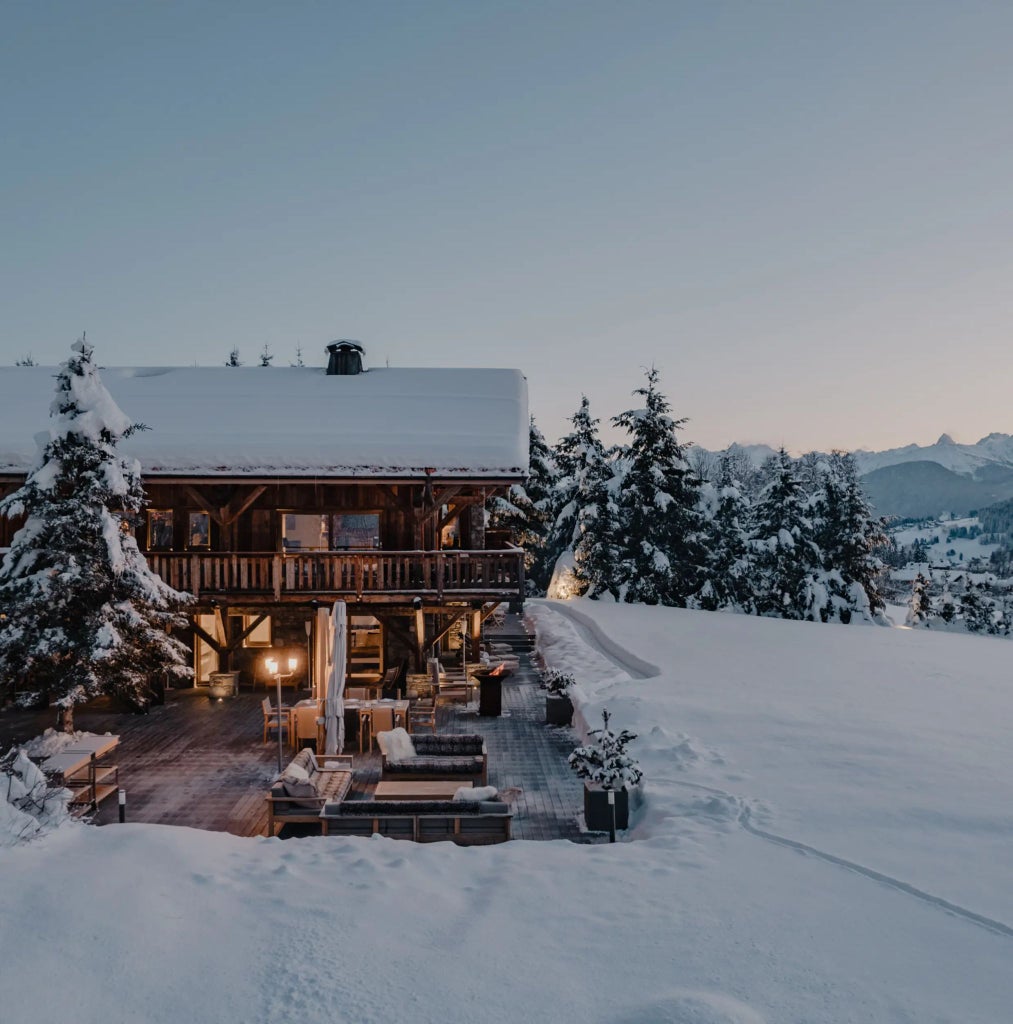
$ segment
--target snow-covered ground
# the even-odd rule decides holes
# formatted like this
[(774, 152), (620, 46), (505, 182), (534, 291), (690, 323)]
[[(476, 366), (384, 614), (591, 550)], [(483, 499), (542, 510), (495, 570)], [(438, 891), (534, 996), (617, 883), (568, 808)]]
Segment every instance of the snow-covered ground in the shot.
[(1009, 1022), (1013, 1003), (1013, 744), (1013, 698), (1006, 644), (924, 631), (819, 625), (581, 601), (533, 606), (547, 659), (577, 671), (581, 720), (593, 726), (603, 700), (615, 714), (614, 725), (641, 732), (636, 746), (647, 778), (630, 841), (611, 846), (523, 843), (472, 849), (353, 839), (255, 840), (156, 826), (66, 827), (33, 844), (0, 851), (0, 917), (5, 937), (0, 997), (5, 1019), (103, 1021), (573, 1021), (703, 1024)]
[(994, 543), (982, 544), (979, 537), (969, 538), (949, 537), (950, 531), (961, 528), (970, 530), (982, 526), (977, 516), (938, 521), (933, 520), (911, 525), (891, 532), (898, 546), (910, 546), (919, 540), (929, 545), (928, 550), (929, 562), (934, 565), (948, 563), (957, 568), (962, 568), (973, 559), (979, 559), (987, 564), (991, 554), (1000, 546)]

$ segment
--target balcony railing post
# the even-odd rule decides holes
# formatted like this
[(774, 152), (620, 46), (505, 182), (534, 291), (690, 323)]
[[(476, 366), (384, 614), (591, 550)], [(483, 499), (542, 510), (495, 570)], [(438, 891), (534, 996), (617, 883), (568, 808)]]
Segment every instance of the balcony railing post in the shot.
[(275, 600), (280, 600), (281, 596), (282, 588), (283, 558), (282, 554), (275, 554), (272, 559), (273, 591)]

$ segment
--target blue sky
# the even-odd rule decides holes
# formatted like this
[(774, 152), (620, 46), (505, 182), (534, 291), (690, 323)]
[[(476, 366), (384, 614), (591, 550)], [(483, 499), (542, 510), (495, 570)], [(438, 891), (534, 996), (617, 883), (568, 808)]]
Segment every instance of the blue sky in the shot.
[(691, 417), (685, 437), (716, 448), (735, 440), (809, 447), (883, 447), (950, 434), (967, 442), (993, 430), (1012, 432), (1013, 120), (1012, 5), (1004, 4), (858, 3), (583, 3), (7, 3), (0, 40), (0, 360), (60, 361), (83, 328), (105, 364), (220, 364), (234, 345), (250, 363), (266, 342), (283, 364), (300, 344), (307, 362), (323, 361), (322, 346), (336, 336), (361, 339), (373, 363), (519, 366), (529, 377), (533, 413), (553, 438), (585, 391), (603, 419), (629, 406), (645, 365), (657, 364), (677, 414)]

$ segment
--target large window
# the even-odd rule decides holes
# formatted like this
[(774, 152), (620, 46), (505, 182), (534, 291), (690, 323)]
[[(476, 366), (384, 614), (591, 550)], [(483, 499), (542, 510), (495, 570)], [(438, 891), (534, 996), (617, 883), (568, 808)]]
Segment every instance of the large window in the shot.
[(378, 513), (352, 513), (316, 514), (284, 513), (282, 517), (282, 547), (285, 552), (376, 549), (380, 547), (380, 517)]
[(158, 510), (150, 509), (148, 513), (148, 550), (171, 550), (173, 546), (173, 510)]
[(316, 551), (325, 551), (329, 549), (329, 517), (325, 514), (306, 514), (284, 513), (282, 517), (282, 547), (285, 552)]
[(380, 547), (380, 529), (379, 514), (373, 513), (357, 514), (336, 513), (332, 518), (331, 546), (335, 549), (375, 549)]

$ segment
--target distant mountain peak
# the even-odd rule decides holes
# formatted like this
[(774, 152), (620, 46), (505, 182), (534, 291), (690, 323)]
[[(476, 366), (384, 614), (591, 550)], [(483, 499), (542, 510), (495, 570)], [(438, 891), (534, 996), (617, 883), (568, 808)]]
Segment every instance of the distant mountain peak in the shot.
[(952, 446), (956, 444), (953, 438), (949, 434), (944, 432), (939, 438), (936, 443), (939, 446), (947, 445)]

